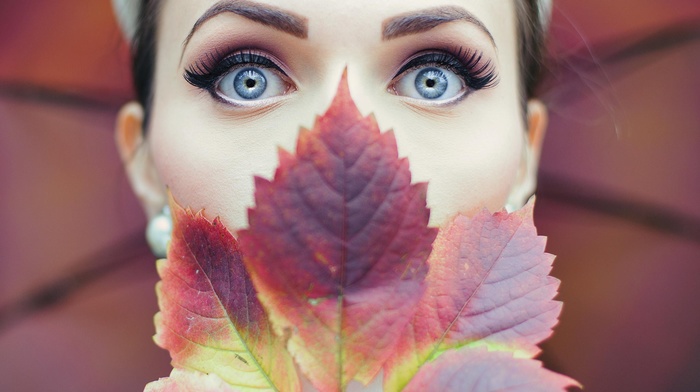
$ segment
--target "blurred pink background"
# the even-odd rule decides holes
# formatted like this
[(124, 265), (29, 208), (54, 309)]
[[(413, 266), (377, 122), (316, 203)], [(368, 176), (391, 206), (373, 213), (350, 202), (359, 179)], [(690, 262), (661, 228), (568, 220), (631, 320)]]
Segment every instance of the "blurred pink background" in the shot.
[[(548, 250), (558, 256), (553, 274), (562, 280), (559, 299), (565, 304), (561, 320), (541, 357), (549, 367), (578, 379), (588, 391), (700, 391), (700, 154), (700, 3), (696, 0), (556, 0), (550, 49), (552, 62), (541, 92), (552, 114), (542, 162), (536, 221), (540, 232), (549, 237)], [(0, 1), (0, 315), (0, 391), (131, 391), (169, 373), (169, 355), (152, 343), (156, 276), (154, 262), (141, 238), (145, 219), (128, 186), (113, 143), (113, 124), (118, 107), (132, 97), (127, 48), (116, 26), (109, 0)]]

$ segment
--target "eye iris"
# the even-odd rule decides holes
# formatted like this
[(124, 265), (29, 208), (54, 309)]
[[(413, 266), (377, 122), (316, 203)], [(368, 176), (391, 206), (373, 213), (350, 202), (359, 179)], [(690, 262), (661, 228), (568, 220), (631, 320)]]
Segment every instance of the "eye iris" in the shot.
[(448, 85), (448, 80), (446, 75), (440, 69), (434, 68), (426, 68), (418, 73), (415, 80), (415, 86), (420, 95), (427, 99), (435, 99), (440, 97), (446, 92)]
[(254, 99), (260, 97), (266, 89), (267, 81), (264, 75), (254, 68), (247, 68), (238, 72), (233, 81), (233, 86), (236, 92), (244, 99)]

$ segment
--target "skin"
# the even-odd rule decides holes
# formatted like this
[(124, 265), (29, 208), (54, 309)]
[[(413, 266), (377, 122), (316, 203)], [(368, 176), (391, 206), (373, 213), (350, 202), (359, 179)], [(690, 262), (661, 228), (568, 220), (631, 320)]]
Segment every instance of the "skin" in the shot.
[[(534, 190), (540, 148), (546, 122), (546, 108), (536, 100), (528, 103), (527, 121), (523, 121), (518, 90), (519, 84), (515, 11), (510, 0), (442, 0), (438, 3), (424, 0), (346, 1), (310, 0), (257, 0), (253, 3), (270, 5), (306, 19), (309, 28), (304, 39), (227, 11), (200, 24), (183, 49), (183, 44), (196, 21), (217, 1), (209, 0), (166, 0), (159, 21), (154, 98), (148, 133), (142, 130), (143, 109), (136, 103), (128, 103), (119, 114), (116, 132), (117, 143), (133, 187), (149, 217), (157, 213), (166, 202), (166, 186), (181, 205), (205, 210), (209, 217), (219, 216), (233, 230), (247, 226), (246, 209), (253, 204), (253, 175), (270, 178), (278, 164), (277, 146), (293, 152), (300, 125), (310, 129), (316, 115), (322, 114), (331, 103), (342, 73), (346, 66), (352, 96), (363, 114), (374, 113), (382, 130), (394, 129), (400, 156), (408, 157), (414, 181), (429, 181), (428, 204), (431, 209), (431, 224), (439, 225), (456, 212), (468, 213), (479, 207), (499, 210), (508, 202), (520, 207)], [(216, 49), (224, 50), (232, 45), (255, 46), (276, 58), (294, 87), (272, 102), (239, 107), (216, 100), (207, 92), (188, 84), (182, 76), (186, 69)], [(456, 104), (438, 105), (397, 95), (392, 89), (398, 69), (416, 52), (457, 47), (482, 52), (495, 68), (500, 82), (494, 87), (473, 92)], [(465, 19), (442, 24), (426, 31), (389, 39), (382, 39), (382, 23), (400, 14), (440, 6), (459, 6), (474, 15), (492, 35)]]

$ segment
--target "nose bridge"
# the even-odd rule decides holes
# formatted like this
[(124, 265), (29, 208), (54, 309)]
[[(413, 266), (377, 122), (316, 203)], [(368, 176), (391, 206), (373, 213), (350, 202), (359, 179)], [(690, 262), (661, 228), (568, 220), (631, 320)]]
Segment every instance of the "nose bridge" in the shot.
[[(320, 113), (324, 112), (330, 105), (337, 93), (339, 84), (344, 75), (347, 79), (347, 85), (350, 95), (362, 114), (366, 115), (377, 110), (372, 106), (377, 103), (376, 96), (378, 90), (376, 68), (377, 55), (382, 45), (381, 35), (382, 21), (386, 15), (392, 13), (385, 9), (386, 5), (376, 4), (365, 1), (343, 1), (311, 0), (313, 4), (310, 8), (314, 10), (309, 16), (309, 42), (313, 42), (316, 47), (314, 55), (319, 57), (322, 65), (323, 81), (321, 96), (323, 107), (315, 109)], [(370, 6), (372, 11), (368, 12)]]
[(309, 42), (314, 42), (320, 50), (316, 53), (323, 56), (328, 69), (328, 74), (334, 77), (332, 89), (334, 93), (341, 76), (346, 69), (353, 74), (357, 74), (361, 70), (355, 71), (357, 65), (366, 65), (368, 61), (368, 53), (381, 43), (381, 17), (373, 12), (368, 14), (366, 1), (333, 1), (323, 0), (323, 4), (318, 4), (318, 11), (309, 18)]
[(380, 108), (376, 107), (377, 103), (367, 82), (366, 71), (366, 65), (351, 59), (347, 61), (342, 61), (342, 55), (338, 61), (328, 66), (327, 75), (327, 79), (324, 84), (322, 101), (324, 105), (316, 111), (323, 114), (338, 98), (338, 94), (342, 91), (343, 94), (347, 95), (348, 100), (342, 100), (342, 105), (346, 104), (351, 105), (364, 116), (373, 113), (381, 112)]
[[(338, 99), (338, 95), (341, 89), (351, 103), (353, 101), (354, 95), (349, 86), (348, 79), (348, 66), (347, 62), (338, 61), (332, 64), (328, 64), (321, 97), (319, 102), (320, 106), (315, 110), (317, 114), (325, 113), (332, 104)], [(342, 104), (345, 104), (347, 100), (343, 100)]]

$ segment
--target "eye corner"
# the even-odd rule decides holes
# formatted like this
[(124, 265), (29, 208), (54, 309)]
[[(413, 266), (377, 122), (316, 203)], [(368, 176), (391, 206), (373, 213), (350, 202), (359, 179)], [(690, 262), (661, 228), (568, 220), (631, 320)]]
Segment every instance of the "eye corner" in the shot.
[(189, 67), (184, 71), (183, 76), (184, 80), (189, 84), (194, 87), (205, 90), (212, 90), (212, 88), (217, 81), (217, 77), (214, 77), (211, 72), (206, 71), (198, 63)]
[(259, 99), (247, 100), (242, 100), (232, 99), (224, 95), (215, 89), (211, 94), (217, 102), (222, 104), (229, 108), (244, 109), (259, 109), (265, 107), (275, 108), (294, 97), (296, 89), (291, 87), (288, 91), (282, 94)]

